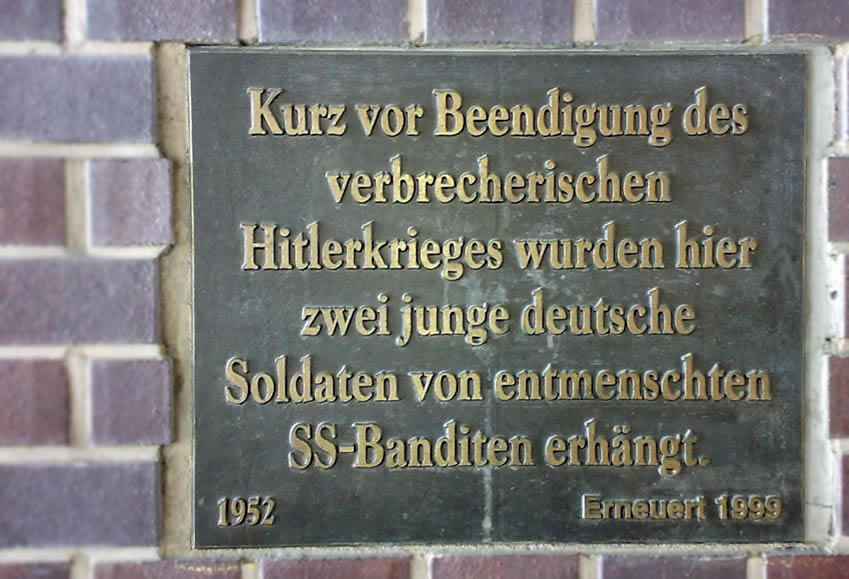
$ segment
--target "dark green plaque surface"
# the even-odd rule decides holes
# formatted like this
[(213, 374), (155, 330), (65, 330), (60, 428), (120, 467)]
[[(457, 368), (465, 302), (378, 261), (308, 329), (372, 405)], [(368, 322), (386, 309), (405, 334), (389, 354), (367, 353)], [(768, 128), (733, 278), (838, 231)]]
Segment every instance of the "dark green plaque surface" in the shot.
[[(190, 50), (193, 215), (194, 433), (194, 536), (198, 548), (366, 543), (593, 542), (796, 542), (802, 538), (802, 331), (804, 160), (806, 62), (799, 54), (482, 52), (238, 49)], [(445, 336), (415, 336), (400, 347), (405, 293), (414, 306), (467, 307), (488, 305), (487, 342), (475, 346), (468, 319)], [(379, 310), (387, 308), (386, 332), (365, 313), (364, 331), (330, 335), (324, 319), (363, 305)], [(444, 102), (472, 116), (458, 135), (436, 135), (440, 94), (450, 89), (463, 98)], [(699, 243), (704, 268), (678, 267), (679, 234), (685, 221), (688, 239)], [(307, 363), (313, 398), (332, 379), (336, 400), (296, 402)], [(522, 267), (521, 246), (558, 250), (556, 269), (545, 255), (539, 267)], [(446, 186), (439, 197), (425, 174), (459, 177), (468, 172), (466, 194)], [(246, 261), (245, 236), (260, 244), (270, 230), (277, 252), (267, 264), (261, 246)], [(474, 386), (474, 374), (481, 378), (480, 400), (451, 396), (453, 380)], [(368, 136), (356, 105), (380, 105), (383, 113)], [(380, 374), (396, 376), (398, 400), (377, 400)], [(500, 177), (503, 200), (479, 193), (483, 173)], [(406, 113), (385, 112), (391, 104), (416, 116), (416, 130), (390, 136)], [(396, 180), (385, 186), (386, 203), (365, 183), (379, 172)], [(418, 400), (415, 378), (432, 372), (435, 379), (423, 401)], [(613, 117), (632, 113), (632, 135), (617, 135)], [(504, 186), (528, 181), (540, 175), (535, 198), (527, 185), (506, 192)], [(407, 186), (423, 183), (424, 195), (404, 203)], [(570, 371), (588, 388), (568, 393)], [(606, 172), (610, 203), (603, 200), (597, 184)], [(358, 379), (360, 400), (341, 401)], [(296, 125), (300, 104), (305, 105), (306, 135)], [(337, 203), (331, 183), (335, 176), (345, 195)], [(491, 320), (496, 307), (503, 306), (510, 320)], [(591, 121), (578, 136), (568, 134), (582, 119)], [(513, 106), (530, 108), (531, 126)], [(331, 120), (336, 105), (346, 107), (337, 122)], [(360, 203), (352, 188), (360, 170)], [(652, 257), (652, 239), (664, 253)]]

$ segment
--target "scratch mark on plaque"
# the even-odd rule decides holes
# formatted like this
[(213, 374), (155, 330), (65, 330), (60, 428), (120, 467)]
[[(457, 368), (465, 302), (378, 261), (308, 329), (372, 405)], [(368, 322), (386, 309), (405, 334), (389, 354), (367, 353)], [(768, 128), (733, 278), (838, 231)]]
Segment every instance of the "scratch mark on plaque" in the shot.
[[(491, 465), (487, 465), (483, 471), (484, 497), (484, 516), (482, 522), (483, 542), (491, 542), (491, 535), (493, 524), (493, 519), (492, 515), (493, 509), (493, 475)], [(485, 406), (485, 431), (489, 433), (493, 432), (491, 415), (492, 413), (492, 398), (487, 396), (487, 402)]]
[(491, 542), (492, 520), (492, 506), (493, 502), (492, 489), (492, 467), (486, 466), (483, 471), (484, 493), (484, 515), (482, 523), (482, 529), (485, 542)]

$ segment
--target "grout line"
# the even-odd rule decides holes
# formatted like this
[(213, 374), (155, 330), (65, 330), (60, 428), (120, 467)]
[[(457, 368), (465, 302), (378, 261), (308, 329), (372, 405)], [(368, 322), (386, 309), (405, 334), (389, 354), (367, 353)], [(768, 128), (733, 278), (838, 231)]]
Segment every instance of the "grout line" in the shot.
[(257, 0), (242, 0), (239, 4), (238, 29), (238, 36), (240, 41), (245, 44), (257, 44), (259, 33), (259, 27), (258, 4)]
[(86, 550), (91, 564), (93, 566), (99, 563), (141, 562), (156, 561), (162, 561), (158, 547), (123, 547), (119, 548), (90, 548)]
[(76, 348), (70, 348), (67, 353), (66, 362), (68, 378), (70, 405), (70, 443), (73, 447), (83, 449), (91, 447), (91, 430), (92, 432), (90, 393), (90, 376), (88, 360), (84, 353)]
[(745, 0), (744, 17), (744, 38), (746, 42), (753, 43), (763, 43), (766, 38), (766, 8), (768, 0)]
[(9, 446), (0, 448), (0, 464), (70, 464), (82, 461), (91, 462), (159, 462), (160, 449), (158, 446), (104, 446), (96, 447), (92, 446), (80, 447), (62, 446), (23, 447)]
[(746, 579), (766, 579), (766, 568), (765, 561), (762, 555), (754, 555), (747, 558), (746, 563)]
[(573, 42), (577, 45), (591, 45), (595, 43), (596, 39), (596, 0), (574, 0), (573, 35)]
[[(830, 339), (830, 343), (826, 353), (833, 356), (841, 357), (845, 357), (849, 356), (849, 339), (840, 337)], [(838, 318), (842, 320), (842, 316)]]
[(67, 350), (67, 346), (0, 346), (0, 359), (64, 359)]
[(842, 454), (836, 454), (832, 457), (836, 464), (834, 478), (834, 488), (839, 489), (835, 493), (832, 517), (832, 534), (833, 544), (840, 535), (844, 535), (848, 529), (844, 529), (844, 509), (846, 505), (844, 503), (844, 486), (848, 481), (844, 481), (844, 461), (846, 456)]
[(72, 562), (74, 556), (77, 552), (77, 548), (69, 549), (43, 548), (16, 548), (0, 550), (0, 562), (5, 563), (31, 563), (54, 562)]
[(69, 579), (90, 579), (93, 575), (92, 562), (88, 554), (83, 552), (74, 554), (71, 561), (71, 571)]
[(578, 579), (600, 579), (602, 576), (602, 557), (599, 555), (588, 555), (582, 554), (578, 556)]
[(168, 249), (168, 246), (93, 246), (88, 248), (88, 255), (94, 257), (118, 259), (157, 259), (162, 253)]
[(835, 242), (833, 241), (829, 243), (831, 251), (835, 254), (840, 254), (849, 253), (849, 242)]
[(415, 552), (412, 556), (410, 566), (410, 570), (409, 579), (430, 579), (431, 575), (431, 566), (432, 554), (424, 552)]
[(754, 0), (760, 2), (760, 15), (762, 26), (763, 42), (767, 42), (769, 38), (769, 2), (772, 0)]
[[(91, 345), (74, 345), (72, 348), (90, 358), (123, 359), (158, 359), (164, 357), (163, 345), (157, 344), (93, 344)], [(15, 345), (13, 346), (0, 346), (0, 359), (64, 359), (69, 352), (70, 346), (64, 345)]]
[(849, 537), (845, 536), (836, 536), (833, 543), (830, 545), (829, 552), (832, 554), (845, 554), (849, 553)]
[(88, 241), (89, 221), (87, 197), (88, 197), (88, 166), (86, 162), (78, 160), (70, 160), (65, 163), (66, 189), (66, 243), (70, 253), (84, 253), (87, 247)]
[[(843, 54), (838, 56), (836, 62), (837, 72), (837, 76), (836, 80), (838, 84), (837, 96), (838, 100), (837, 110), (839, 116), (837, 124), (837, 139), (841, 141), (845, 141), (849, 140), (849, 54)], [(841, 47), (849, 47), (849, 45), (841, 45)]]
[[(82, 249), (75, 250), (62, 246), (0, 246), (0, 260), (41, 259), (79, 257)], [(96, 246), (88, 248), (86, 255), (90, 257), (109, 259), (157, 259), (167, 250), (168, 246)], [(78, 207), (72, 208), (66, 208), (67, 212), (79, 211)], [(67, 219), (72, 216), (66, 216)]]
[(63, 21), (64, 31), (64, 45), (67, 51), (72, 51), (85, 41), (86, 33), (86, 0), (64, 0), (64, 17)]
[(61, 44), (48, 42), (0, 42), (0, 54), (5, 55), (58, 55), (62, 53), (63, 47)]
[(262, 579), (262, 570), (260, 564), (252, 560), (243, 559), (240, 563), (241, 571), (241, 579)]
[(152, 55), (154, 44), (151, 42), (121, 42), (99, 41), (85, 41), (75, 46), (72, 52), (76, 54), (109, 56), (116, 55), (129, 55), (148, 56)]
[(2, 246), (0, 249), (0, 260), (31, 259), (41, 259), (66, 257), (71, 255), (66, 246)]
[(78, 159), (101, 158), (156, 158), (161, 156), (155, 144), (129, 143), (58, 143), (46, 142), (42, 143), (7, 141), (0, 141), (0, 157), (22, 158), (41, 157)]
[(124, 55), (151, 56), (154, 46), (153, 42), (120, 42), (98, 41), (79, 41), (70, 46), (52, 42), (32, 41), (17, 42), (3, 41), (0, 45), (0, 55), (14, 56), (21, 55), (52, 55), (56, 56), (73, 54), (78, 55), (100, 55), (107, 56)]
[(408, 31), (408, 41), (414, 44), (421, 44), (425, 42), (426, 35), (427, 15), (427, 0), (408, 0), (408, 11), (407, 15)]
[[(154, 548), (137, 548), (117, 547), (113, 548), (96, 546), (88, 547), (75, 547), (68, 548), (22, 548), (0, 549), (0, 562), (7, 563), (52, 562), (70, 562), (74, 568), (79, 565), (89, 570), (95, 560), (116, 561), (141, 561), (158, 559), (158, 550)], [(83, 557), (87, 560), (78, 564), (78, 557)], [(72, 570), (71, 578), (76, 579), (77, 575)], [(90, 575), (83, 575), (86, 579)]]
[(849, 454), (849, 438), (845, 437), (835, 438), (831, 439), (832, 450), (838, 454)]
[(140, 344), (136, 345), (132, 344), (125, 345), (117, 344), (96, 344), (82, 347), (88, 358), (95, 359), (160, 359), (165, 357), (163, 345), (158, 344)]

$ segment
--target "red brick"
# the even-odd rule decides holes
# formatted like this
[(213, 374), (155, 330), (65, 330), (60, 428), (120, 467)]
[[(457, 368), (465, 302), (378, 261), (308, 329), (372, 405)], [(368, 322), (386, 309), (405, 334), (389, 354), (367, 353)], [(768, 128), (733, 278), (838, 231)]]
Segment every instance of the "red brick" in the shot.
[(668, 557), (630, 556), (613, 556), (604, 558), (602, 562), (602, 579), (640, 579), (650, 577), (660, 579), (685, 578), (692, 579), (746, 579), (746, 557), (706, 557), (690, 556)]
[(156, 264), (151, 260), (78, 259), (0, 260), (0, 294), (3, 306), (0, 310), (0, 344), (89, 343), (115, 342), (120, 343), (148, 343), (157, 341), (157, 309), (158, 275)]
[(194, 41), (217, 41), (232, 42), (237, 40), (238, 0), (87, 0), (87, 25), (89, 37), (96, 40), (119, 41), (167, 41), (171, 40)]
[(849, 556), (820, 556), (798, 555), (796, 556), (788, 556), (768, 557), (766, 566), (767, 574), (767, 579), (845, 579), (849, 573)]
[(14, 79), (0, 84), (0, 139), (9, 140), (68, 142), (153, 142), (155, 135), (155, 101), (152, 58), (140, 55), (9, 55), (0, 57), (0, 79)]
[(454, 0), (428, 0), (427, 7), (426, 41), (435, 43), (452, 42), (482, 42), (538, 44), (553, 45), (571, 43), (573, 36), (573, 4), (571, 0), (469, 0), (461, 2)]
[(48, 245), (65, 245), (65, 181), (64, 164), (61, 160), (0, 159), (0, 234), (0, 244), (49, 246)]
[(209, 561), (205, 559), (182, 561), (131, 562), (111, 563), (102, 563), (95, 566), (94, 579), (240, 579), (241, 575), (240, 565), (237, 561), (225, 562)]
[(59, 42), (62, 38), (62, 0), (0, 0), (0, 41), (48, 41)]
[(362, 0), (355, 2), (348, 0), (258, 0), (259, 12), (259, 41), (264, 42), (331, 42), (335, 43), (356, 42), (399, 42), (408, 40), (407, 14), (408, 10), (408, 0)]
[(339, 559), (296, 559), (269, 561), (263, 563), (263, 579), (408, 579), (410, 572), (409, 558), (341, 558)]
[(167, 245), (173, 242), (171, 219), (171, 181), (170, 162), (164, 159), (126, 161), (118, 160), (92, 161), (89, 165), (89, 184), (91, 200), (91, 240), (94, 245)]
[(19, 564), (0, 564), (0, 579), (70, 579), (70, 565), (66, 563), (21, 563)]
[(521, 579), (527, 577), (538, 579), (578, 579), (578, 557), (574, 555), (493, 555), (491, 556), (447, 556), (435, 558), (432, 562), (431, 579), (461, 579), (469, 577), (485, 577), (489, 579)]
[(830, 417), (829, 421), (831, 438), (849, 436), (849, 358), (831, 357), (829, 361), (829, 388), (830, 392), (829, 405), (829, 411)]
[(69, 400), (67, 376), (64, 362), (54, 360), (0, 360), (0, 445), (66, 444), (69, 439)]
[(9, 464), (0, 466), (0, 504), (15, 507), (0, 509), (0, 548), (23, 547), (112, 546), (157, 546), (159, 537), (160, 488), (158, 463), (76, 463), (67, 465)]
[(171, 441), (172, 406), (171, 387), (171, 368), (169, 360), (141, 360), (135, 361), (113, 360), (99, 360), (91, 362), (91, 393), (93, 421), (93, 439), (98, 444), (166, 444)]
[(767, 8), (767, 36), (772, 37), (784, 37), (777, 40), (783, 40), (787, 39), (837, 41), (849, 39), (849, 3), (844, 0), (768, 0), (766, 4)]
[(741, 41), (744, 37), (745, 0), (678, 0), (671, 2), (664, 0), (596, 0), (596, 20), (597, 42), (604, 44), (621, 44), (634, 43), (655, 44), (665, 42), (712, 42)]

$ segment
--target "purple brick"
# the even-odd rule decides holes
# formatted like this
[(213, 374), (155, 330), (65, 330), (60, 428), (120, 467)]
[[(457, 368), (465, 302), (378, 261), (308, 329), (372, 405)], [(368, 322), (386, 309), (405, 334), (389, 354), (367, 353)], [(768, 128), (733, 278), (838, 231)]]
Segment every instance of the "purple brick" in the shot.
[(18, 564), (0, 564), (0, 579), (70, 579), (70, 565), (66, 563), (20, 563)]
[(0, 360), (0, 445), (66, 444), (69, 439), (69, 400), (67, 375), (64, 362), (55, 360)]
[(830, 437), (849, 437), (849, 358), (831, 357), (829, 361), (829, 381), (830, 395), (829, 399), (830, 413)]
[(155, 135), (155, 101), (152, 59), (148, 56), (123, 55), (119, 56), (79, 55), (16, 55), (0, 57), (0, 77), (6, 81), (0, 84), (0, 139), (57, 142), (152, 142)]
[(14, 245), (64, 245), (66, 236), (65, 227), (65, 181), (64, 164), (61, 160), (0, 159), (0, 243)]
[(50, 41), (59, 42), (62, 38), (62, 0), (0, 0), (0, 41)]
[(843, 294), (842, 298), (844, 306), (844, 314), (843, 325), (840, 337), (849, 338), (849, 255), (846, 254), (842, 255), (843, 275)]
[(91, 392), (93, 419), (93, 440), (99, 444), (165, 444), (171, 441), (171, 367), (169, 360), (99, 360), (91, 362)]
[(781, 37), (777, 40), (814, 40), (839, 41), (849, 39), (849, 2), (842, 0), (766, 0), (767, 9), (767, 36), (772, 37)]
[(294, 559), (270, 561), (263, 562), (263, 579), (408, 579), (410, 572), (410, 564), (408, 558), (342, 558), (338, 559)]
[(80, 259), (0, 260), (0, 344), (131, 343), (148, 343), (157, 341), (157, 312), (158, 272), (155, 262), (142, 260)]
[(462, 579), (468, 577), (485, 577), (489, 579), (512, 579), (522, 577), (533, 577), (537, 579), (578, 579), (578, 557), (574, 555), (493, 555), (491, 556), (448, 556), (435, 558), (432, 563), (431, 575), (433, 579)]
[(602, 564), (602, 579), (637, 579), (645, 577), (670, 578), (686, 577), (690, 579), (746, 579), (746, 561), (745, 557), (675, 557), (627, 556), (604, 557)]
[(91, 201), (91, 242), (96, 245), (167, 245), (173, 242), (171, 219), (171, 181), (170, 162), (164, 159), (126, 161), (114, 160), (92, 161), (89, 165), (89, 177)]
[(741, 41), (744, 37), (745, 0), (678, 0), (671, 2), (652, 0), (596, 0), (596, 15), (597, 42), (604, 44), (680, 42), (708, 42)]
[(767, 579), (846, 579), (849, 567), (849, 556), (814, 556), (798, 555), (792, 556), (768, 557), (766, 565)]
[(571, 43), (573, 36), (573, 2), (569, 0), (471, 0), (460, 2), (453, 0), (428, 0), (427, 7), (426, 41), (434, 43), (463, 42), (484, 42), (538, 44), (553, 45)]
[(849, 241), (849, 157), (843, 158), (831, 158), (827, 160), (828, 220), (828, 232), (829, 240), (833, 242)]
[(258, 0), (259, 6), (259, 42), (330, 42), (334, 43), (359, 42), (387, 43), (404, 41), (408, 39), (407, 18), (408, 0), (363, 0), (355, 2), (348, 0)]
[(89, 37), (95, 40), (118, 41), (167, 41), (171, 40), (194, 41), (218, 41), (231, 42), (237, 40), (238, 0), (149, 0), (87, 0), (87, 24)]
[(236, 562), (221, 562), (198, 559), (199, 560), (181, 561), (129, 562), (98, 564), (95, 568), (94, 579), (240, 579), (241, 575), (240, 563)]
[(0, 509), (0, 547), (121, 546), (157, 546), (159, 535), (160, 484), (158, 463), (78, 463), (67, 465), (0, 465), (0, 503), (16, 507)]

